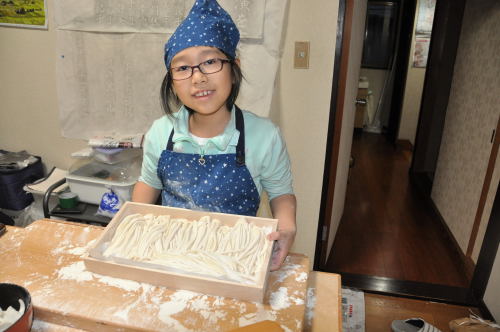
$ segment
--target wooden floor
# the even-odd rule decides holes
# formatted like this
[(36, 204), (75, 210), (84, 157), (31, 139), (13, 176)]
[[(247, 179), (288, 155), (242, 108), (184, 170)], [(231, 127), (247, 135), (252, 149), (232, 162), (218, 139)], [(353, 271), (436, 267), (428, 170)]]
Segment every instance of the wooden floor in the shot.
[(390, 328), (392, 320), (402, 320), (410, 318), (421, 318), (438, 328), (443, 332), (451, 331), (449, 327), (449, 322), (459, 318), (468, 317), (470, 313), (469, 309), (476, 314), (480, 313), (477, 309), (454, 305), (425, 301), (372, 294), (365, 293), (365, 332), (391, 332)]
[(424, 200), (409, 182), (408, 172), (411, 160), (410, 152), (395, 148), (387, 142), (383, 135), (366, 133), (356, 134), (353, 141), (352, 154), (355, 160), (350, 172), (344, 212), (326, 267), (327, 272), (342, 272), (375, 276), (460, 287), (467, 287), (468, 283), (452, 245)]

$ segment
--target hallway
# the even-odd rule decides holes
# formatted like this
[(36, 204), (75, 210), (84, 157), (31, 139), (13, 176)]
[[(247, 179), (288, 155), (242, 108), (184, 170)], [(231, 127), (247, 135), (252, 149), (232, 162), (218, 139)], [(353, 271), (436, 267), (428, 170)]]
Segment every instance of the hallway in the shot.
[(460, 287), (467, 287), (468, 283), (453, 245), (436, 216), (425, 201), (410, 183), (408, 173), (411, 161), (411, 152), (394, 148), (382, 135), (364, 132), (355, 134), (353, 139), (352, 154), (355, 160), (349, 175), (344, 212), (325, 270), (329, 272), (341, 272), (366, 275)]

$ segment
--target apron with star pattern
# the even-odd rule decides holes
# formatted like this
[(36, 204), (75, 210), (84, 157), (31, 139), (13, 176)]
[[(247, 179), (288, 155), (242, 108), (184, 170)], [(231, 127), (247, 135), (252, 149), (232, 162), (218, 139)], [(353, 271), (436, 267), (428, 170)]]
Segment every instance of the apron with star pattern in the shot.
[(162, 205), (166, 206), (186, 208), (196, 210), (254, 216), (256, 215), (260, 202), (260, 196), (250, 173), (245, 163), (244, 121), (242, 111), (235, 106), (235, 119), (236, 129), (240, 132), (235, 154), (227, 154), (207, 155), (173, 152), (173, 139), (174, 129), (171, 131), (166, 149), (161, 154), (158, 165), (157, 172), (163, 184), (162, 197)]

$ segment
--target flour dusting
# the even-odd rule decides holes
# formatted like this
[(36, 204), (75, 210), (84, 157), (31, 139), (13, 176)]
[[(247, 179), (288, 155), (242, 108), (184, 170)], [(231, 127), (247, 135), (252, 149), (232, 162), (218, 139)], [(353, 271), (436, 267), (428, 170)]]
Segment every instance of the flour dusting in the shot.
[(270, 304), (273, 310), (281, 310), (289, 307), (290, 305), (290, 300), (288, 296), (288, 292), (287, 288), (283, 287), (281, 287), (275, 292), (271, 293), (270, 298)]
[(201, 316), (204, 320), (204, 325), (207, 330), (209, 326), (216, 326), (219, 320), (227, 319), (227, 311), (222, 308), (226, 306), (222, 297), (216, 297), (213, 302), (209, 301), (214, 297), (184, 290), (178, 290), (170, 296), (170, 301), (160, 304), (160, 310), (158, 314), (158, 318), (165, 323), (183, 331), (187, 329), (177, 320), (173, 316), (186, 310), (188, 310)]
[(77, 247), (70, 249), (66, 252), (73, 255), (82, 256), (87, 250), (87, 248), (85, 247)]
[(276, 321), (277, 319), (277, 315), (276, 311), (272, 310), (267, 310), (263, 305), (259, 303), (255, 303), (257, 310), (255, 313), (251, 313), (239, 316), (239, 326), (242, 327), (259, 322), (266, 320)]
[(85, 270), (85, 266), (82, 260), (77, 262), (72, 264), (68, 266), (61, 268), (58, 272), (58, 276), (60, 279), (64, 279), (80, 281), (88, 281), (93, 279), (92, 273), (88, 271)]
[[(129, 306), (128, 306), (124, 309), (116, 312), (112, 315), (119, 318), (120, 318), (125, 321), (128, 321), (128, 316), (129, 312), (132, 307), (131, 305)], [(135, 303), (136, 302), (132, 303), (135, 304)]]
[(240, 313), (243, 313), (247, 311), (247, 307), (245, 303), (243, 303), (243, 302), (239, 304), (240, 308)]
[(52, 325), (48, 323), (34, 318), (31, 329), (33, 331), (48, 331), (51, 326)]
[(72, 246), (71, 242), (68, 240), (64, 240), (60, 242), (59, 242), (58, 246), (55, 248), (51, 250), (52, 255), (57, 255), (63, 252), (67, 249), (68, 246)]
[(207, 294), (202, 296), (200, 296), (189, 303), (188, 308), (195, 312), (198, 312), (208, 323), (212, 324), (216, 324), (219, 319), (224, 319), (228, 314), (222, 310), (217, 310), (217, 307), (223, 303), (218, 299), (211, 304), (209, 303)]
[(89, 241), (85, 246), (79, 247), (74, 245), (70, 240), (66, 239), (62, 241), (61, 241), (57, 247), (51, 250), (52, 255), (57, 255), (62, 253), (65, 254), (80, 256), (84, 255), (88, 250), (96, 241), (96, 239)]
[(164, 323), (177, 329), (188, 331), (179, 321), (171, 316), (183, 311), (186, 307), (188, 302), (200, 294), (189, 291), (184, 290), (180, 290), (172, 294), (169, 302), (166, 302), (160, 305), (160, 309), (158, 314), (158, 318)]
[[(281, 269), (272, 273), (277, 274), (277, 277), (273, 284), (280, 283), (281, 283), (290, 276), (291, 276), (297, 273), (298, 269), (300, 269), (302, 265), (294, 264), (285, 264), (280, 268)], [(289, 259), (289, 257), (286, 258)], [(286, 259), (285, 262), (287, 262)]]
[(296, 305), (302, 305), (304, 304), (304, 300), (302, 298), (294, 297), (290, 297), (290, 300)]
[(307, 281), (308, 275), (306, 272), (303, 272), (299, 273), (295, 280), (299, 282), (303, 282)]
[(79, 261), (72, 264), (61, 268), (58, 272), (58, 278), (62, 279), (79, 281), (86, 281), (95, 280), (104, 284), (115, 287), (120, 288), (126, 291), (137, 291), (142, 287), (145, 292), (149, 291), (149, 288), (153, 286), (146, 284), (142, 284), (138, 282), (130, 280), (117, 278), (96, 274), (86, 270), (85, 265), (83, 261)]
[[(125, 321), (129, 321), (129, 313), (131, 309), (138, 307), (142, 304), (143, 305), (146, 303), (151, 294), (150, 294), (154, 287), (154, 286), (147, 284), (142, 284), (135, 282), (139, 288), (136, 289), (142, 288), (142, 292), (138, 298), (123, 309), (114, 313), (113, 312), (113, 316), (118, 317)], [(122, 286), (129, 280), (124, 280), (116, 278), (107, 277), (103, 277), (98, 279), (102, 282), (102, 278), (115, 279), (110, 281), (115, 284), (116, 280), (120, 281), (117, 285)]]
[(94, 275), (98, 280), (99, 281), (108, 285), (116, 287), (121, 288), (127, 291), (136, 291), (141, 288), (141, 284), (140, 283), (135, 281), (117, 278), (106, 276), (101, 276), (94, 274)]
[(306, 321), (306, 325), (308, 326), (312, 326), (312, 322), (314, 315), (314, 311), (313, 311), (316, 304), (315, 288), (311, 288), (313, 287), (307, 289), (307, 293), (306, 310), (305, 315)]

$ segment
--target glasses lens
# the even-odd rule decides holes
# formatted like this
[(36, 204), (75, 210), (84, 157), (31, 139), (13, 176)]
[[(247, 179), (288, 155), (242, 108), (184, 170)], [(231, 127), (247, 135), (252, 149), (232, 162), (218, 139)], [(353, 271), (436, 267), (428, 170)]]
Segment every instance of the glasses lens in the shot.
[(178, 66), (180, 67), (175, 67), (171, 69), (172, 78), (175, 80), (179, 80), (186, 79), (190, 77), (192, 72), (192, 68), (188, 66)]
[(208, 74), (216, 73), (222, 69), (223, 62), (219, 59), (210, 59), (200, 64), (200, 68), (203, 73)]

